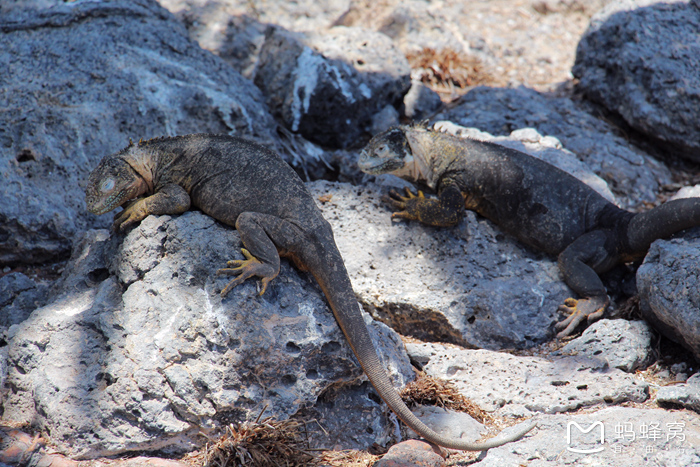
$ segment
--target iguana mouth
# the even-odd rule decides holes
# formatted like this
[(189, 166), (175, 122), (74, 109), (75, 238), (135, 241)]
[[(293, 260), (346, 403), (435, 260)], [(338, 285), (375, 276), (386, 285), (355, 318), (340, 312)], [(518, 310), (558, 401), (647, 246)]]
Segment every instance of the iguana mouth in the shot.
[(370, 163), (362, 163), (358, 162), (358, 167), (363, 171), (370, 174), (384, 173), (386, 168), (388, 164), (386, 162)]
[(357, 163), (358, 167), (364, 172), (370, 174), (379, 174), (388, 172), (395, 169), (395, 167), (393, 167), (392, 160), (387, 159), (383, 159), (373, 158), (365, 151), (363, 151)]
[(86, 201), (88, 211), (96, 215), (101, 215), (113, 210), (122, 205), (126, 202), (136, 198), (132, 192), (134, 190), (122, 190), (118, 192), (100, 202), (99, 198), (88, 198)]

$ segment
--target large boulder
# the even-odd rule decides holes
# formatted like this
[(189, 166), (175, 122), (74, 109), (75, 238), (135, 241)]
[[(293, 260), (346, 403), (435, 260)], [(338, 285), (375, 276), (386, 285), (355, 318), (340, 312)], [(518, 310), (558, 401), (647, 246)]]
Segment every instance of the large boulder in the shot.
[(553, 467), (585, 465), (641, 467), (651, 465), (681, 467), (695, 467), (700, 465), (700, 430), (697, 423), (697, 414), (686, 411), (667, 411), (633, 406), (604, 407), (595, 411), (583, 411), (571, 414), (548, 414), (537, 418), (538, 426), (535, 432), (518, 442), (517, 446), (510, 444), (489, 450), (470, 466), (475, 467), (492, 467), (530, 465), (541, 467)]
[(343, 2), (272, 2), (259, 14), (251, 14), (246, 3), (235, 1), (212, 1), (202, 5), (200, 0), (161, 0), (162, 4), (182, 18), (191, 36), (205, 48), (217, 54), (253, 81), (264, 93), (271, 111), (286, 128), (320, 145), (338, 148), (361, 145), (372, 132), (373, 117), (382, 110), (397, 116), (410, 85), (410, 67), (405, 57), (386, 35), (361, 27), (332, 27), (332, 14), (341, 15), (344, 10), (337, 7)]
[(69, 256), (73, 235), (89, 226), (107, 226), (106, 222), (86, 213), (82, 188), (89, 172), (103, 156), (125, 147), (131, 139), (199, 132), (231, 133), (250, 137), (266, 143), (275, 143), (274, 121), (267, 111), (260, 91), (223, 61), (188, 38), (186, 30), (172, 15), (153, 0), (86, 2), (47, 1), (16, 4), (0, 13), (0, 85), (3, 91), (0, 97), (0, 177), (0, 264), (44, 262)]
[(688, 349), (696, 359), (700, 361), (700, 287), (700, 241), (696, 228), (691, 239), (657, 240), (652, 244), (644, 262), (637, 271), (637, 282), (640, 300), (640, 309), (644, 318), (652, 324), (659, 332)]
[(373, 116), (388, 106), (399, 107), (410, 86), (410, 68), (406, 59), (394, 46), (390, 39), (382, 34), (358, 28), (337, 27), (322, 33), (293, 33), (278, 27), (269, 27), (266, 31), (265, 40), (261, 47), (253, 81), (263, 92), (272, 113), (291, 131), (300, 133), (309, 140), (325, 146), (336, 147), (358, 146), (361, 142), (360, 137), (368, 135)]
[(623, 118), (630, 126), (656, 140), (669, 156), (683, 156), (700, 162), (700, 48), (700, 3), (696, 1), (676, 0), (661, 3), (654, 0), (618, 0), (608, 5), (591, 19), (591, 24), (579, 43), (573, 73), (579, 80), (579, 87), (587, 96)]
[(437, 344), (407, 344), (407, 351), (413, 360), (419, 362), (427, 375), (450, 380), (464, 396), (469, 398), (483, 410), (505, 416), (515, 417), (530, 416), (536, 413), (561, 413), (605, 403), (642, 402), (648, 399), (648, 384), (616, 368), (609, 368), (605, 359), (585, 356), (542, 357), (538, 356), (516, 356), (505, 353), (482, 350), (457, 349)]
[(402, 334), (428, 341), (438, 341), (498, 350), (505, 348), (526, 348), (553, 338), (553, 324), (560, 319), (557, 307), (572, 293), (564, 283), (555, 260), (522, 247), (513, 239), (501, 234), (497, 226), (471, 212), (454, 228), (439, 229), (414, 222), (391, 222), (389, 210), (381, 200), (387, 188), (372, 184), (360, 189), (351, 185), (319, 181), (309, 184), (312, 194), (326, 200), (321, 206), (324, 216), (332, 225), (338, 247), (343, 256), (356, 293), (366, 310)]
[(592, 358), (604, 359), (611, 368), (618, 368), (626, 372), (633, 372), (638, 369), (642, 369), (653, 360), (651, 346), (653, 332), (644, 320), (630, 321), (622, 319), (611, 320), (607, 319), (601, 319), (586, 329), (581, 336), (567, 343), (561, 350), (562, 354), (585, 356)]
[[(218, 293), (229, 280), (214, 273), (230, 259), (241, 258), (239, 234), (197, 211), (174, 217), (148, 217), (124, 237), (111, 236), (107, 230), (89, 230), (78, 243), (62, 278), (56, 285), (47, 305), (34, 311), (29, 319), (12, 326), (8, 331), (7, 380), (2, 420), (30, 424), (49, 435), (56, 448), (74, 458), (112, 456), (131, 451), (183, 452), (205, 444), (201, 432), (214, 435), (231, 422), (257, 418), (264, 409), (265, 415), (284, 420), (303, 409), (313, 408), (321, 394), (332, 385), (334, 393), (343, 393), (344, 387), (363, 382), (364, 376), (311, 275), (300, 274), (284, 260), (280, 275), (260, 297), (257, 280), (248, 280), (222, 299)], [(351, 390), (335, 405), (333, 395), (325, 397), (321, 411), (346, 429), (333, 431), (338, 437), (330, 440), (331, 445), (360, 448), (392, 438), (394, 422), (384, 414), (381, 402), (370, 386)], [(395, 384), (400, 387), (413, 375), (401, 341), (391, 329), (366, 317), (370, 332)], [(361, 408), (357, 413), (342, 413), (346, 407)], [(357, 428), (357, 433), (347, 431), (347, 425)]]

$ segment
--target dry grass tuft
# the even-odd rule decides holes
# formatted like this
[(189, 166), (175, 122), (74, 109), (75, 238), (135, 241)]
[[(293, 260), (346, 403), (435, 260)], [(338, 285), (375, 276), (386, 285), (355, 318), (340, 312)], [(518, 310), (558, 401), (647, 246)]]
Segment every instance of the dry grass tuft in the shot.
[(292, 467), (309, 465), (315, 460), (302, 436), (303, 430), (303, 423), (295, 420), (276, 421), (270, 417), (252, 422), (244, 422), (227, 427), (226, 432), (213, 446), (207, 445), (204, 454), (204, 467), (235, 467), (239, 466), (262, 467)]
[(365, 451), (349, 450), (345, 450), (341, 451), (325, 451), (319, 455), (318, 460), (317, 458), (318, 465), (328, 466), (357, 467), (368, 467), (373, 465), (380, 457), (369, 453)]
[(434, 405), (448, 409), (463, 412), (468, 414), (481, 423), (490, 424), (494, 423), (494, 419), (475, 404), (463, 396), (451, 382), (425, 375), (421, 375), (414, 381), (406, 385), (402, 390), (400, 394), (404, 402), (410, 407), (418, 404), (425, 405)]
[(471, 55), (462, 54), (448, 48), (440, 50), (424, 47), (421, 51), (407, 54), (407, 58), (412, 69), (418, 71), (421, 81), (436, 92), (452, 94), (462, 94), (471, 87), (483, 84), (490, 84), (494, 82), (494, 78), (479, 59)]

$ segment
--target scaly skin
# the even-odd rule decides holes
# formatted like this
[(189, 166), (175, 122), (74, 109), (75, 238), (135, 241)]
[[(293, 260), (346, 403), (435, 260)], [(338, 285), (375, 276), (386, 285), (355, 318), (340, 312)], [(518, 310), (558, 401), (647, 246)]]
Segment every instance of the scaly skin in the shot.
[(368, 144), (358, 162), (360, 169), (369, 174), (392, 173), (410, 181), (426, 184), (438, 193), (438, 198), (426, 198), (420, 191), (416, 197), (408, 189), (405, 197), (393, 190), (384, 200), (396, 210), (392, 218), (416, 220), (434, 226), (452, 227), (463, 217), (465, 208), (473, 210), (497, 224), (505, 231), (531, 247), (558, 256), (558, 262), (566, 283), (582, 298), (566, 300), (559, 310), (570, 313), (569, 317), (556, 325), (559, 338), (569, 335), (585, 320), (589, 323), (601, 317), (610, 301), (599, 275), (618, 264), (643, 258), (652, 242), (687, 228), (700, 225), (700, 198), (674, 200), (644, 213), (635, 214), (618, 208), (584, 183), (558, 168), (527, 154), (495, 144), (441, 133), (421, 125), (395, 127), (375, 136)]
[(363, 369), (380, 396), (405, 424), (429, 441), (453, 449), (479, 451), (502, 445), (520, 438), (533, 428), (534, 423), (506, 438), (478, 443), (439, 435), (422, 423), (405, 405), (392, 385), (371, 341), (342, 259), (334, 241), (332, 230), (299, 177), (277, 154), (257, 144), (234, 137), (210, 135), (191, 135), (140, 142), (103, 159), (89, 177), (86, 193), (87, 209), (96, 214), (101, 214), (126, 204), (126, 209), (115, 218), (114, 230), (123, 230), (151, 214), (179, 214), (194, 206), (223, 223), (236, 227), (242, 240), (245, 259), (232, 261), (217, 273), (237, 276), (221, 291), (224, 296), (234, 287), (253, 275), (262, 278), (264, 292), (267, 285), (279, 272), (280, 256), (289, 257), (299, 267), (310, 272), (319, 283), (341, 328)]

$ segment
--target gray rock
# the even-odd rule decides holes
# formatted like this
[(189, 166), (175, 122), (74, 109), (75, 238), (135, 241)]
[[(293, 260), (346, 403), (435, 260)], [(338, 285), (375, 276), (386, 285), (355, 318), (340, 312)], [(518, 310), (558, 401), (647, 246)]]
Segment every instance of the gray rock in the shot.
[[(440, 434), (454, 438), (464, 437), (466, 439), (477, 440), (488, 431), (485, 426), (477, 421), (469, 415), (462, 412), (458, 412), (435, 406), (425, 406), (419, 405), (411, 411), (418, 417), (428, 426)], [(419, 436), (409, 430), (409, 437), (417, 438)]]
[(661, 3), (651, 0), (619, 0), (608, 5), (591, 19), (591, 24), (579, 43), (573, 73), (579, 80), (579, 87), (587, 96), (623, 118), (631, 127), (657, 140), (671, 156), (679, 155), (700, 162), (700, 73), (700, 43), (697, 33), (700, 28), (700, 9), (686, 0), (673, 0)]
[(34, 310), (45, 304), (48, 296), (48, 285), (42, 283), (38, 284), (27, 276), (18, 272), (10, 273), (0, 278), (0, 336), (4, 336), (5, 332), (11, 325), (20, 323), (26, 319), (31, 313)]
[(430, 114), (436, 111), (443, 105), (440, 97), (437, 93), (426, 86), (420, 80), (412, 80), (410, 89), (403, 98), (404, 109), (403, 113), (407, 118), (418, 121), (424, 118), (428, 118)]
[(260, 52), (254, 79), (255, 84), (263, 91), (271, 111), (287, 128), (318, 144), (334, 147), (345, 147), (358, 144), (358, 137), (368, 130), (373, 116), (387, 105), (398, 106), (410, 86), (410, 68), (405, 58), (393, 45), (390, 39), (381, 34), (359, 28), (337, 27), (323, 33), (292, 33), (277, 27), (268, 27)]
[(1, 277), (0, 278), (0, 307), (4, 307), (10, 305), (20, 293), (36, 288), (36, 283), (24, 274), (17, 272), (12, 272)]
[(190, 40), (184, 27), (169, 13), (153, 0), (88, 2), (64, 2), (56, 0), (18, 6), (0, 14), (0, 66), (4, 71), (0, 80), (4, 91), (0, 97), (0, 173), (4, 182), (0, 185), (0, 264), (41, 262), (69, 256), (72, 236), (90, 226), (107, 226), (107, 218), (98, 220), (85, 212), (83, 183), (91, 169), (102, 157), (126, 146), (130, 139), (198, 132), (235, 133), (269, 143), (277, 141), (271, 130), (276, 127), (259, 90), (219, 59)]
[(159, 0), (160, 4), (171, 11), (183, 22), (191, 38), (196, 41), (201, 47), (214, 53), (236, 69), (246, 78), (252, 80), (261, 47), (264, 42), (267, 25), (246, 14), (242, 14), (234, 9), (231, 13), (226, 12), (225, 6), (220, 3), (210, 1), (203, 5), (192, 4), (184, 6), (185, 2), (168, 0)]
[(383, 404), (369, 382), (358, 385), (338, 387), (332, 386), (320, 395), (315, 404), (300, 409), (294, 416), (305, 421), (306, 436), (312, 449), (359, 449), (364, 450), (375, 443), (384, 446), (402, 439), (398, 418)]
[(396, 108), (391, 105), (387, 105), (371, 118), (370, 134), (375, 134), (383, 132), (391, 127), (399, 125), (399, 114)]
[(571, 411), (604, 403), (643, 402), (648, 398), (648, 384), (615, 368), (609, 368), (604, 360), (579, 356), (553, 357), (549, 358), (518, 356), (485, 350), (471, 350), (448, 347), (438, 344), (409, 344), (405, 346), (411, 358), (416, 353), (421, 359), (430, 352), (429, 361), (422, 367), (426, 374), (448, 380), (454, 384), (462, 394), (484, 410), (506, 416), (512, 416), (526, 408), (528, 412), (555, 413)]
[(700, 373), (696, 373), (683, 384), (675, 384), (667, 386), (663, 386), (658, 389), (656, 396), (656, 400), (660, 405), (667, 404), (671, 405), (671, 407), (680, 406), (699, 412), (700, 412)]
[(324, 215), (333, 227), (337, 244), (344, 258), (356, 293), (367, 310), (402, 334), (429, 341), (442, 341), (493, 349), (526, 347), (551, 339), (553, 324), (560, 319), (556, 308), (572, 293), (563, 282), (555, 261), (521, 247), (513, 240), (501, 234), (494, 225), (470, 212), (456, 228), (440, 229), (422, 225), (416, 222), (391, 222), (389, 210), (379, 198), (386, 190), (371, 184), (359, 189), (347, 184), (335, 184), (318, 181), (308, 185), (316, 197), (332, 194), (331, 201), (319, 204)]
[[(28, 320), (10, 328), (7, 386), (3, 419), (32, 424), (50, 433), (57, 449), (76, 459), (118, 455), (130, 451), (182, 452), (202, 445), (201, 430), (214, 434), (230, 422), (256, 418), (266, 406), (266, 415), (284, 419), (313, 404), (330, 385), (340, 390), (365, 378), (316, 285), (308, 275), (298, 273), (285, 260), (280, 275), (260, 298), (255, 280), (247, 281), (222, 300), (218, 293), (228, 280), (214, 274), (228, 259), (241, 258), (238, 234), (199, 212), (188, 212), (175, 218), (149, 216), (125, 237), (108, 236), (107, 231), (92, 231), (78, 243), (59, 288), (48, 305), (35, 311)], [(385, 326), (366, 317), (370, 331), (396, 385), (401, 386), (413, 375), (399, 338)], [(394, 422), (383, 417), (368, 420), (363, 413), (337, 419), (352, 420), (359, 431), (372, 426), (381, 442), (393, 433)], [(329, 440), (343, 447), (358, 447), (347, 434), (343, 441)], [(382, 411), (374, 395), (372, 416)]]
[[(644, 318), (658, 331), (674, 341), (682, 345), (692, 353), (696, 359), (700, 360), (700, 290), (700, 238), (686, 239), (658, 240), (653, 243), (643, 263), (637, 271), (637, 284), (640, 300), (640, 309)], [(697, 230), (693, 230), (694, 234), (697, 237)]]
[(435, 120), (448, 120), (463, 126), (476, 128), (494, 135), (507, 135), (516, 130), (524, 128), (535, 128), (540, 134), (557, 138), (567, 150), (572, 152), (595, 173), (607, 182), (621, 207), (628, 208), (647, 202), (655, 201), (661, 186), (671, 182), (670, 172), (665, 166), (634, 147), (609, 124), (591, 115), (584, 106), (564, 97), (555, 97), (522, 87), (512, 89), (479, 87), (472, 90), (460, 99), (460, 104), (437, 115)]
[(652, 332), (648, 325), (643, 321), (629, 321), (621, 319), (613, 320), (602, 319), (589, 326), (582, 335), (566, 344), (561, 350), (565, 354), (574, 354), (582, 356), (603, 358), (611, 368), (618, 368), (626, 372), (633, 372), (637, 369), (646, 367), (651, 361), (653, 357), (651, 346)]
[[(694, 467), (700, 464), (700, 429), (697, 424), (697, 414), (681, 411), (672, 412), (656, 409), (645, 409), (626, 407), (609, 407), (590, 413), (543, 415), (538, 416), (536, 429), (518, 442), (489, 450), (481, 454), (473, 466), (484, 467), (494, 467), (524, 465), (546, 467), (593, 465), (611, 467), (630, 466)], [(601, 424), (603, 439), (601, 444)]]

